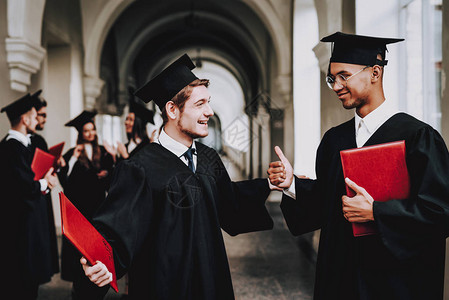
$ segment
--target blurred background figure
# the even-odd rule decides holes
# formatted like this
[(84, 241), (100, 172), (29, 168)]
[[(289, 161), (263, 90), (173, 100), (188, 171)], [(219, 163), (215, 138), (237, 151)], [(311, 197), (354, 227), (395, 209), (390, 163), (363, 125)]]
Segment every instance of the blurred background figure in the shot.
[(48, 193), (50, 189), (54, 187), (57, 182), (56, 176), (52, 175), (53, 167), (48, 171), (42, 179), (36, 180), (31, 167), (33, 153), (29, 135), (34, 133), (37, 124), (36, 113), (33, 99), (29, 93), (1, 109), (1, 112), (6, 112), (11, 125), (7, 135), (0, 143), (0, 189), (2, 193), (2, 207), (0, 216), (1, 224), (0, 234), (2, 238), (4, 261), (3, 265), (7, 273), (2, 280), (2, 284), (11, 291), (16, 299), (37, 299), (39, 285), (50, 281), (54, 273), (50, 248), (50, 240), (47, 203), (42, 194)]
[[(89, 221), (96, 210), (105, 199), (106, 193), (109, 186), (109, 176), (111, 173), (114, 165), (112, 155), (106, 151), (104, 147), (98, 144), (98, 138), (94, 121), (95, 112), (85, 111), (64, 125), (74, 127), (78, 132), (77, 145), (66, 152), (63, 157), (68, 164), (58, 173), (60, 182), (64, 190), (65, 194), (70, 200)], [(78, 251), (63, 237), (61, 259), (61, 279), (68, 281), (73, 281), (75, 273), (79, 271), (79, 262), (80, 256)]]
[[(48, 153), (48, 145), (44, 137), (40, 135), (36, 132), (44, 130), (47, 119), (47, 103), (45, 99), (41, 96), (42, 91), (41, 89), (31, 95), (33, 105), (36, 110), (37, 114), (36, 118), (37, 120), (36, 131), (31, 134), (30, 136), (32, 151), (33, 156), (36, 148), (38, 148)], [(54, 274), (59, 273), (59, 257), (54, 215), (53, 208), (51, 193), (47, 193), (41, 195), (47, 203), (48, 217), (48, 228), (50, 236), (50, 246), (51, 255), (52, 271)], [(58, 161), (57, 165), (58, 169), (65, 166), (65, 160), (61, 157)]]
[(154, 116), (154, 112), (148, 109), (143, 105), (134, 100), (130, 100), (129, 105), (129, 112), (125, 120), (125, 127), (126, 135), (128, 139), (128, 143), (124, 144), (120, 142), (117, 142), (117, 151), (121, 159), (127, 159), (132, 156), (145, 146), (154, 141), (156, 133), (156, 130), (152, 130), (151, 137), (148, 136), (147, 127), (147, 123), (150, 123), (154, 125), (153, 116)]

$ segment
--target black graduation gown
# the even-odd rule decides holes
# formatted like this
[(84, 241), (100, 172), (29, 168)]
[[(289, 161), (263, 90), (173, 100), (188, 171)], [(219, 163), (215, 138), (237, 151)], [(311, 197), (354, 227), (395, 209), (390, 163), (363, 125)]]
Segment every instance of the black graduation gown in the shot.
[(266, 209), (265, 202), (270, 192), (266, 178), (232, 183), (218, 154), (212, 149), (197, 142), (198, 161), (195, 175), (175, 154), (156, 143), (151, 143), (131, 158), (120, 163), (116, 168), (107, 200), (94, 218), (94, 223), (111, 244), (115, 255), (116, 268), (119, 277), (128, 271), (129, 277), (129, 296), (133, 299), (234, 299), (231, 278), (221, 228), (231, 235), (253, 231), (273, 229), (273, 222)]
[(296, 200), (283, 196), (281, 207), (290, 230), (295, 235), (319, 229), (321, 232), (317, 263), (314, 299), (442, 299), (445, 258), (445, 239), (448, 232), (449, 198), (449, 156), (443, 140), (436, 130), (426, 124), (404, 113), (398, 113), (385, 122), (366, 142), (365, 146), (401, 140), (406, 140), (406, 160), (411, 182), (410, 198), (403, 200), (391, 200), (387, 202), (375, 202), (373, 208), (375, 221), (380, 234), (355, 238), (352, 234), (352, 225), (343, 217), (341, 197), (345, 194), (345, 186), (339, 153), (340, 150), (356, 148), (354, 119), (329, 130), (324, 136), (317, 151), (316, 170), (317, 180), (295, 178)]
[[(67, 163), (66, 167), (62, 168), (58, 174), (60, 182), (64, 190), (64, 193), (67, 197), (89, 221), (94, 213), (104, 201), (106, 196), (106, 192), (109, 187), (110, 177), (113, 166), (113, 160), (111, 155), (107, 152), (103, 146), (100, 146), (101, 154), (99, 170), (93, 166), (89, 160), (89, 168), (85, 168), (78, 160), (74, 165), (71, 172), (67, 177), (68, 167), (68, 163), (73, 154), (74, 148), (70, 148), (63, 157)], [(73, 281), (75, 275), (79, 270), (80, 265), (79, 263), (80, 253), (63, 237), (61, 260), (61, 276), (64, 280)], [(99, 179), (96, 174), (102, 170), (106, 170), (110, 173), (106, 178)]]
[[(50, 246), (52, 261), (52, 269), (54, 273), (59, 273), (59, 259), (57, 239), (55, 224), (53, 208), (52, 202), (51, 193), (46, 194), (41, 196), (45, 198), (47, 203), (50, 240)], [(32, 134), (30, 138), (31, 140), (31, 145), (33, 149), (32, 151), (34, 156), (35, 149), (38, 148), (44, 151), (48, 152), (48, 146), (44, 138), (38, 134)]]
[(2, 280), (2, 285), (12, 292), (31, 288), (40, 284), (49, 282), (53, 273), (51, 257), (47, 202), (41, 193), (39, 181), (34, 181), (34, 174), (31, 168), (32, 157), (32, 151), (17, 140), (13, 139), (4, 140), (0, 144), (0, 185), (2, 205), (0, 216), (1, 224), (0, 228), (1, 232), (3, 254), (2, 267), (6, 275)]

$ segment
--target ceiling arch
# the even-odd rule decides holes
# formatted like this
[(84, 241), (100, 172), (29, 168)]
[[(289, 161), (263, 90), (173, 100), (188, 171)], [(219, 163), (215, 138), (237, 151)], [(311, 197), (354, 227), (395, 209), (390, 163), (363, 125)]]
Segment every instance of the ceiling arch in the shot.
[[(83, 33), (85, 52), (84, 66), (86, 75), (92, 77), (99, 77), (100, 60), (102, 47), (107, 36), (112, 26), (123, 13), (130, 7), (139, 3), (149, 3), (149, 2), (130, 0), (106, 0), (93, 8), (90, 0), (82, 0), (83, 28)], [(290, 74), (290, 53), (291, 46), (286, 47), (286, 45), (290, 45), (289, 40), (282, 25), (281, 18), (274, 12), (269, 0), (243, 0), (244, 4), (254, 11), (268, 30), (270, 39), (272, 40), (276, 55), (276, 68), (278, 75)], [(220, 4), (222, 9), (231, 5), (226, 5), (211, 1), (215, 4)], [(236, 5), (243, 2), (236, 1)], [(170, 2), (176, 2), (176, 0)]]

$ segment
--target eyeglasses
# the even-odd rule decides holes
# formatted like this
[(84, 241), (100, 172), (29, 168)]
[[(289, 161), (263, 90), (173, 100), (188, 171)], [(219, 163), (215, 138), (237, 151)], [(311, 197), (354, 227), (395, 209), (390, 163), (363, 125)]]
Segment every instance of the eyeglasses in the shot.
[(46, 118), (47, 116), (47, 114), (45, 113), (38, 113), (37, 116), (40, 117)]
[(341, 74), (337, 74), (334, 79), (331, 75), (327, 75), (326, 80), (326, 82), (329, 88), (333, 90), (336, 83), (340, 85), (342, 88), (346, 88), (347, 86), (347, 81), (351, 78), (360, 73), (366, 69), (370, 67), (371, 66), (367, 66), (362, 69), (358, 71), (350, 76), (346, 78), (345, 76)]

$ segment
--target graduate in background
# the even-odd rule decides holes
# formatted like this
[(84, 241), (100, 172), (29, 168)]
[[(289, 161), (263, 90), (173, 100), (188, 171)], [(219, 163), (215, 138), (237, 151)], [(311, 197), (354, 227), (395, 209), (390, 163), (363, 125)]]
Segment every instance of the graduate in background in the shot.
[[(148, 145), (131, 158), (117, 165), (107, 199), (94, 218), (94, 224), (110, 243), (113, 248), (116, 268), (119, 278), (128, 270), (129, 278), (129, 298), (137, 299), (234, 299), (228, 262), (221, 229), (234, 236), (241, 233), (272, 229), (273, 222), (266, 209), (265, 202), (270, 192), (268, 179), (257, 179), (238, 182), (232, 182), (221, 160), (216, 151), (194, 140), (208, 135), (208, 120), (214, 114), (209, 104), (208, 80), (197, 78), (191, 71), (195, 66), (188, 56), (184, 55), (135, 93), (144, 101), (154, 100), (161, 110), (164, 124), (157, 142)], [(110, 274), (101, 262), (89, 267), (83, 257), (82, 262), (87, 276), (100, 287), (110, 283)], [(87, 293), (76, 298), (92, 297), (99, 290), (95, 285), (89, 290), (86, 281), (92, 285), (85, 276), (80, 284)]]
[(137, 153), (141, 149), (150, 143), (154, 141), (156, 130), (152, 131), (151, 139), (148, 135), (147, 130), (147, 123), (150, 123), (154, 125), (153, 116), (154, 116), (154, 112), (148, 109), (143, 105), (139, 103), (135, 100), (131, 99), (129, 102), (129, 112), (125, 120), (125, 126), (126, 134), (129, 142), (125, 145), (119, 141), (117, 147), (117, 151), (121, 159), (127, 159)]
[[(275, 149), (282, 161), (270, 164), (269, 175), (272, 183), (286, 189), (281, 204), (282, 211), (291, 232), (296, 235), (321, 229), (320, 243), (317, 261), (314, 299), (443, 299), (446, 238), (449, 232), (449, 155), (445, 144), (439, 133), (430, 126), (404, 113), (398, 113), (384, 96), (382, 80), (386, 63), (385, 56), (387, 44), (398, 42), (403, 39), (388, 39), (336, 33), (322, 39), (323, 42), (333, 42), (333, 49), (326, 83), (336, 93), (344, 108), (349, 109), (355, 108), (355, 117), (348, 121), (326, 132), (317, 151), (316, 166), (317, 180), (294, 177), (292, 167), (279, 148)], [(409, 173), (411, 189), (409, 199), (382, 202), (374, 201), (367, 191), (357, 185), (357, 178), (344, 179), (339, 151), (347, 149), (384, 143), (405, 140), (407, 169)], [(363, 222), (374, 221), (380, 234), (357, 237), (353, 237), (352, 222)], [(345, 195), (345, 184), (357, 193), (351, 199)]]
[[(96, 127), (93, 119), (97, 112), (83, 111), (80, 115), (65, 124), (65, 126), (74, 127), (78, 132), (77, 145), (66, 152), (63, 157), (67, 164), (58, 174), (60, 182), (64, 190), (65, 194), (85, 217), (90, 221), (94, 213), (103, 202), (106, 196), (106, 192), (109, 187), (109, 176), (113, 168), (113, 160), (112, 155), (107, 152), (104, 147), (98, 144), (98, 137), (96, 131)], [(63, 241), (61, 259), (61, 278), (68, 281), (73, 281), (74, 275), (80, 270), (79, 265), (79, 253), (64, 237)]]
[(0, 185), (2, 205), (0, 217), (3, 254), (3, 267), (5, 271), (5, 275), (1, 282), (3, 290), (13, 293), (15, 299), (36, 299), (38, 295), (38, 289), (39, 285), (50, 281), (54, 272), (51, 257), (50, 240), (47, 203), (41, 193), (46, 193), (57, 184), (57, 179), (53, 172), (53, 167), (49, 170), (42, 180), (34, 180), (35, 175), (31, 168), (33, 156), (31, 142), (28, 135), (34, 133), (37, 123), (36, 110), (33, 106), (33, 98), (28, 94), (1, 109), (1, 113), (5, 111), (11, 124), (11, 128), (6, 137), (0, 142)]
[[(53, 272), (58, 274), (59, 270), (59, 257), (57, 239), (51, 193), (47, 193), (41, 196), (47, 200), (48, 213), (50, 236), (50, 247), (52, 255)], [(42, 90), (38, 90), (38, 91), (31, 95), (33, 105), (36, 110), (37, 114), (37, 120), (36, 131), (43, 131), (46, 123), (47, 115), (47, 103), (45, 99), (41, 96)], [(31, 144), (33, 149), (32, 152), (34, 156), (35, 149), (38, 148), (48, 153), (48, 147), (47, 143), (43, 137), (36, 132), (35, 132), (30, 135)], [(65, 161), (61, 156), (57, 163), (57, 172), (60, 168), (65, 166)]]
[[(45, 126), (47, 115), (47, 103), (45, 99), (41, 96), (42, 90), (38, 90), (38, 91), (31, 95), (37, 114), (37, 120), (38, 122), (36, 126), (36, 131), (42, 131)], [(48, 152), (48, 147), (47, 143), (43, 137), (36, 132), (33, 132), (30, 137), (33, 148), (38, 148), (47, 152)]]

